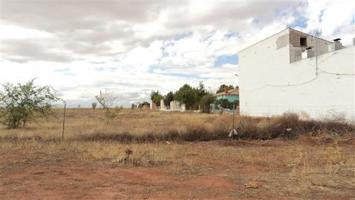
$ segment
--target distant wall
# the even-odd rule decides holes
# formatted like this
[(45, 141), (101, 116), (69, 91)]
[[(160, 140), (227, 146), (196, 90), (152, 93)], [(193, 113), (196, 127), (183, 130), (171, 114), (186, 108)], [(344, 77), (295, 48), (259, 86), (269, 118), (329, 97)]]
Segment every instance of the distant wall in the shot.
[(261, 116), (267, 116), (278, 115), (288, 112), (295, 112), (300, 113), (305, 117), (322, 119), (337, 116), (342, 116), (351, 121), (355, 121), (355, 76), (350, 74), (355, 74), (354, 53), (355, 51), (354, 46), (328, 53), (318, 56), (318, 64), (316, 64), (316, 57), (305, 59), (290, 63), (290, 45), (283, 45), (280, 49), (278, 41), (283, 37), (289, 33), (287, 29), (239, 53), (240, 61), (240, 111), (242, 115)]

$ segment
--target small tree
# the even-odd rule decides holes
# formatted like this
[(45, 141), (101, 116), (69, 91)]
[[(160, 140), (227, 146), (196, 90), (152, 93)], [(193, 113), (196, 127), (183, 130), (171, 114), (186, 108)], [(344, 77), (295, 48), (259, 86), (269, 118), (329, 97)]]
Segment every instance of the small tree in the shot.
[(160, 106), (160, 102), (163, 98), (163, 96), (158, 92), (160, 91), (152, 91), (150, 96), (153, 103), (155, 103), (155, 105)]
[(94, 102), (92, 104), (92, 109), (95, 110), (97, 106), (97, 104), (98, 103)]
[(206, 95), (208, 94), (207, 90), (206, 90), (204, 85), (202, 81), (201, 83), (200, 81), (199, 86), (197, 89), (197, 91), (199, 98), (201, 98)]
[(112, 120), (113, 119), (117, 117), (117, 113), (113, 111), (110, 110), (115, 103), (116, 103), (117, 99), (114, 95), (108, 92), (103, 93), (105, 92), (100, 91), (100, 94), (96, 96), (95, 97), (98, 102), (105, 110), (105, 115), (106, 119)]
[(174, 96), (176, 100), (177, 100), (185, 104), (187, 109), (191, 110), (193, 107), (198, 101), (197, 102), (198, 98), (197, 90), (193, 89), (190, 85), (186, 84), (185, 84), (178, 90)]
[(201, 112), (206, 113), (210, 113), (211, 111), (211, 109), (210, 104), (211, 104), (215, 101), (215, 97), (211, 94), (207, 94), (201, 98), (200, 103)]
[(52, 106), (51, 104), (60, 99), (55, 96), (54, 91), (51, 87), (47, 86), (39, 87), (34, 85), (34, 79), (24, 84), (19, 83), (16, 85), (8, 83), (3, 86), (3, 90), (0, 91), (0, 107), (2, 107), (1, 115), (1, 122), (9, 128), (17, 128), (21, 126), (24, 128), (28, 121), (34, 120), (34, 117), (36, 114), (47, 117), (50, 112)]
[(226, 92), (231, 89), (234, 89), (234, 86), (230, 85), (228, 85), (230, 86), (224, 84), (220, 85), (220, 86), (216, 93), (225, 92)]
[(112, 94), (108, 92), (104, 92), (100, 91), (100, 94), (96, 96), (95, 97), (98, 102), (104, 109), (109, 110), (109, 108), (110, 108), (114, 105), (117, 100), (117, 98)]
[(145, 108), (145, 107), (149, 108), (150, 107), (150, 103), (146, 101), (145, 101), (141, 103), (139, 103), (138, 107), (141, 108)]
[(170, 106), (170, 102), (174, 100), (174, 96), (173, 92), (170, 91), (169, 94), (168, 92), (164, 99), (164, 102), (165, 106), (168, 106), (166, 107)]

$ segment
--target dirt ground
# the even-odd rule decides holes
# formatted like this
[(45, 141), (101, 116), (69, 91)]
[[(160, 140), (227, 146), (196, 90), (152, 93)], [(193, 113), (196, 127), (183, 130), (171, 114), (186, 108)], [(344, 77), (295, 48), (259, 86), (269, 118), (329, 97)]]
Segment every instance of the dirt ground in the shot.
[[(62, 124), (60, 110), (58, 110), (58, 116), (31, 124), (26, 128), (18, 129), (7, 129), (0, 125), (0, 200), (75, 199), (73, 200), (100, 199), (106, 200), (115, 199), (255, 199), (311, 199), (348, 200), (355, 199), (355, 137), (353, 133), (341, 135), (334, 132), (313, 136), (309, 134), (302, 135), (296, 139), (248, 140), (216, 139), (209, 141), (152, 141), (125, 143), (111, 135), (126, 133), (134, 135), (141, 135), (146, 133), (159, 134), (170, 131), (176, 131), (182, 134), (187, 133), (191, 130), (202, 130), (210, 133), (228, 131), (232, 122), (231, 115), (187, 113), (171, 113), (132, 111), (128, 110), (118, 111), (118, 116), (114, 119), (107, 120), (103, 112), (86, 109), (70, 109), (67, 113), (65, 142), (60, 140)], [(108, 134), (104, 141), (94, 137), (90, 140), (81, 140), (83, 136), (97, 133)], [(262, 122), (258, 127), (264, 128)]]
[[(265, 143), (255, 142), (237, 142), (216, 141), (210, 142), (175, 144), (158, 144), (153, 147), (147, 146), (148, 152), (153, 148), (158, 151), (175, 151), (176, 157), (162, 159), (163, 163), (140, 164), (134, 165), (130, 163), (122, 164), (107, 158), (93, 159), (85, 159), (79, 151), (72, 151), (77, 144), (68, 145), (58, 144), (51, 144), (57, 151), (48, 153), (46, 148), (47, 144), (31, 146), (25, 145), (13, 150), (7, 150), (3, 147), (0, 153), (0, 199), (24, 199), (28, 200), (37, 199), (335, 199), (355, 199), (355, 166), (350, 163), (355, 149), (354, 144), (346, 144), (336, 147), (341, 156), (344, 163), (321, 165), (313, 167), (315, 163), (305, 158), (297, 163), (292, 161), (298, 158), (285, 161), (285, 152), (291, 156), (300, 155), (295, 150), (302, 152), (321, 150), (325, 151), (329, 148), (335, 150), (333, 145), (310, 146), (300, 150), (297, 142), (274, 141)], [(276, 150), (274, 157), (267, 156), (262, 159), (263, 152), (271, 153)], [(123, 144), (107, 144), (112, 148)], [(333, 158), (328, 162), (339, 162)], [(335, 167), (327, 171), (327, 166)], [(134, 149), (133, 145), (127, 145)], [(156, 158), (149, 161), (157, 161)], [(241, 152), (245, 156), (240, 156)]]

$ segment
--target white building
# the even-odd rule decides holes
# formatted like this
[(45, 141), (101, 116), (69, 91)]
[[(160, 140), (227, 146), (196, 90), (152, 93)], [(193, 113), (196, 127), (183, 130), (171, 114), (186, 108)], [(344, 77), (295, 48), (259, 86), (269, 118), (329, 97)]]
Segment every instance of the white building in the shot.
[(301, 116), (320, 119), (335, 117), (343, 117), (348, 120), (355, 121), (355, 74), (354, 45), (350, 47), (344, 48), (338, 39), (333, 42), (324, 40), (290, 28), (288, 28), (238, 52), (239, 53), (240, 79), (240, 111), (241, 115), (259, 116), (265, 116), (280, 115), (286, 112), (295, 112), (301, 114)]

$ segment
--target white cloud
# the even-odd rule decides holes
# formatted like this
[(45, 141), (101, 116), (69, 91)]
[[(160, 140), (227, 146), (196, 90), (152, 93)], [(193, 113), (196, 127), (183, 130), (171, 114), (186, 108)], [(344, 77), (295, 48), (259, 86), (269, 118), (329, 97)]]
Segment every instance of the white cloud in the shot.
[(309, 0), (307, 9), (306, 14), (308, 19), (308, 23), (305, 31), (312, 32), (315, 30), (318, 30), (322, 32), (322, 37), (331, 40), (335, 38), (339, 37), (343, 38), (343, 42), (348, 45), (352, 42), (350, 36), (354, 37), (354, 33), (355, 31), (354, 27), (355, 15), (355, 2), (351, 1), (343, 0), (336, 1), (332, 0), (316, 1), (318, 0)]
[(8, 24), (7, 24), (0, 19), (0, 40), (13, 39), (18, 39), (37, 38), (43, 38), (43, 39), (47, 38), (51, 38), (54, 36), (48, 32), (38, 30), (29, 28), (26, 28), (19, 26)]
[[(342, 0), (338, 1), (332, 0), (319, 1), (313, 0), (290, 1), (282, 0), (265, 1), (257, 0), (214, 1), (210, 0), (184, 1), (149, 0), (145, 1), (135, 0), (90, 1), (80, 0), (73, 2), (54, 0), (22, 1), (0, 0), (2, 6), (0, 24), (1, 55), (0, 60), (0, 83), (8, 82), (23, 82), (38, 76), (38, 83), (51, 85), (58, 90), (60, 95), (74, 104), (89, 104), (100, 90), (110, 90), (121, 98), (121, 104), (127, 105), (132, 102), (147, 100), (151, 90), (158, 90), (165, 93), (171, 90), (176, 90), (185, 82), (196, 86), (199, 81), (204, 81), (207, 88), (215, 89), (222, 83), (237, 85), (239, 80), (234, 74), (238, 73), (238, 64), (225, 64), (219, 67), (213, 67), (218, 56), (236, 54), (240, 50), (279, 31), (291, 24), (310, 33), (315, 29), (322, 29), (325, 38), (342, 37), (347, 44), (354, 36), (354, 2)], [(297, 23), (300, 18), (304, 19), (305, 25)]]

